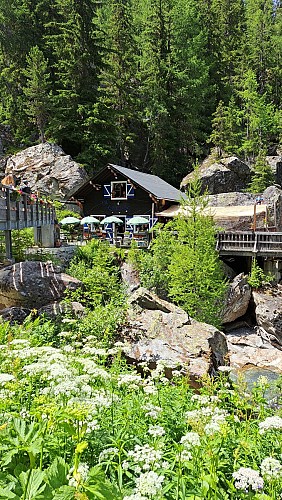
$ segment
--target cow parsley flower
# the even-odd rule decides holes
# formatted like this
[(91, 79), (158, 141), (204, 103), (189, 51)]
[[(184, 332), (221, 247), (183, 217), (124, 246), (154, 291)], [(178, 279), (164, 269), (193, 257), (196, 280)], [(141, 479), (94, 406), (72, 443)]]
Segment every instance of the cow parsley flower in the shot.
[(260, 434), (264, 434), (267, 430), (274, 429), (282, 429), (282, 418), (278, 416), (275, 416), (271, 417), (267, 417), (264, 421), (259, 423), (259, 432)]
[(123, 497), (123, 500), (148, 500), (148, 497), (144, 497), (144, 496), (138, 493), (136, 493), (132, 494), (133, 495)]
[(150, 417), (155, 420), (158, 418), (159, 414), (160, 413), (162, 412), (162, 408), (158, 406), (156, 406), (150, 403), (149, 403), (144, 406), (144, 410), (147, 410), (147, 412), (145, 415), (146, 417)]
[(266, 479), (270, 479), (279, 478), (282, 476), (282, 464), (276, 459), (272, 457), (266, 457), (262, 462), (260, 467), (261, 469), (261, 473)]
[(1, 385), (5, 385), (6, 383), (11, 381), (15, 379), (15, 378), (12, 374), (6, 373), (0, 373), (0, 383)]
[(247, 467), (242, 467), (235, 472), (234, 471), (232, 475), (235, 480), (234, 484), (237, 489), (241, 489), (247, 492), (251, 489), (251, 490), (255, 491), (263, 489), (264, 483), (263, 478), (260, 476), (258, 471)]
[(164, 435), (165, 434), (165, 430), (162, 426), (156, 425), (152, 426), (150, 426), (148, 430), (148, 434), (152, 435), (154, 437), (159, 437)]
[(198, 433), (194, 432), (188, 432), (181, 438), (180, 442), (186, 449), (190, 449), (197, 446), (200, 446), (200, 438)]
[(128, 457), (130, 457), (135, 463), (140, 465), (144, 470), (148, 470), (153, 465), (158, 468), (160, 468), (159, 462), (162, 457), (162, 453), (160, 450), (156, 450), (152, 447), (146, 444), (142, 446), (138, 445), (135, 445), (134, 450), (130, 450), (128, 453)]
[(162, 483), (164, 480), (164, 476), (160, 476), (156, 473), (153, 471), (147, 471), (149, 472), (141, 473), (140, 475), (136, 480), (136, 492), (142, 495), (147, 495), (151, 496), (155, 495), (160, 491), (162, 487)]

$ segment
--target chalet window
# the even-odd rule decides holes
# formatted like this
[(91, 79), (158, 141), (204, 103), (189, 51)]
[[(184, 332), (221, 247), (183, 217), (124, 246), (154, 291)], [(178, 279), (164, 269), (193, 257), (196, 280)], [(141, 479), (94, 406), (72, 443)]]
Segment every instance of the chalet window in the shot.
[(111, 184), (111, 199), (127, 199), (127, 182), (125, 181), (113, 181)]

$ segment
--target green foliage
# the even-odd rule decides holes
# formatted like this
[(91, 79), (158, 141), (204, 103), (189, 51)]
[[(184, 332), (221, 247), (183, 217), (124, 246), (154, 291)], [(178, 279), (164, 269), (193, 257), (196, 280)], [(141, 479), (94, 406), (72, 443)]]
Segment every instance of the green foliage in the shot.
[(167, 298), (170, 284), (170, 280), (169, 265), (171, 261), (175, 239), (172, 233), (170, 224), (163, 227), (160, 223), (154, 229), (154, 237), (151, 244), (151, 248), (150, 252), (144, 251), (140, 254), (140, 265), (139, 272), (141, 284), (147, 288), (151, 289), (162, 297)]
[(77, 212), (72, 212), (74, 211), (70, 210), (69, 209), (64, 207), (64, 204), (58, 201), (54, 201), (54, 206), (57, 220), (59, 221), (66, 217), (71, 216), (76, 217), (78, 216)]
[(202, 212), (206, 207), (205, 197), (200, 195), (201, 191), (201, 184), (195, 171), (194, 181), (190, 184), (187, 199), (183, 206), (184, 214), (176, 218), (174, 227), (177, 233), (177, 238), (174, 244), (170, 263), (168, 267), (170, 278), (169, 296), (189, 313), (193, 318), (220, 327), (222, 306), (227, 286), (222, 265), (215, 247), (216, 233), (217, 229), (211, 217)]
[(268, 187), (274, 184), (275, 180), (275, 177), (271, 167), (267, 162), (265, 158), (265, 154), (259, 154), (256, 160), (254, 167), (254, 174), (253, 172), (251, 183), (249, 184), (248, 191), (256, 194), (261, 193)]
[(45, 142), (45, 129), (47, 121), (50, 104), (49, 94), (50, 82), (50, 76), (48, 70), (48, 62), (44, 57), (43, 53), (37, 46), (33, 46), (26, 58), (27, 62), (26, 68), (24, 72), (27, 80), (26, 85), (23, 89), (24, 94), (26, 98), (25, 110), (27, 114), (32, 120), (36, 124), (41, 142)]
[(12, 253), (17, 263), (26, 259), (26, 250), (34, 245), (33, 228), (24, 228), (26, 229), (14, 230), (12, 232)]
[(249, 285), (253, 288), (256, 289), (260, 288), (263, 284), (267, 284), (269, 283), (273, 280), (273, 276), (265, 274), (261, 268), (258, 264), (256, 258), (254, 258), (256, 257), (252, 258), (252, 263), (250, 275), (249, 274), (248, 281)]
[[(153, 371), (143, 363), (147, 376), (142, 378), (135, 368), (126, 367), (123, 357), (124, 343), (107, 349), (97, 348), (97, 340), (89, 335), (79, 345), (76, 336), (56, 349), (47, 346), (33, 347), (29, 344), (29, 331), (24, 336), (4, 343), (0, 352), (1, 372), (0, 463), (0, 500), (116, 500), (140, 498), (145, 495), (152, 500), (248, 500), (272, 500), (280, 498), (282, 492), (280, 439), (282, 428), (279, 408), (270, 406), (265, 396), (271, 385), (266, 377), (260, 377), (254, 385), (248, 385), (239, 374), (237, 381), (231, 382), (227, 367), (214, 380), (208, 376), (201, 378), (201, 388), (194, 392), (189, 385), (189, 379), (178, 370), (173, 370), (171, 379), (165, 379), (165, 368), (160, 362)], [(281, 398), (281, 387), (279, 383), (271, 388), (279, 405)], [(240, 470), (248, 488), (234, 480), (233, 473)], [(256, 472), (260, 477), (260, 488), (251, 489)]]

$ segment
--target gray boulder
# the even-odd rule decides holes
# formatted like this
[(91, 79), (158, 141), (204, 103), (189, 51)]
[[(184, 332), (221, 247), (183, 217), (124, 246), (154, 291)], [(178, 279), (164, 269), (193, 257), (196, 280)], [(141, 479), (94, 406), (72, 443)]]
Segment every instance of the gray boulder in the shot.
[(277, 288), (273, 287), (267, 291), (268, 293), (253, 291), (253, 298), (255, 306), (255, 312), (257, 325), (264, 331), (264, 333), (268, 338), (271, 343), (277, 346), (282, 346), (282, 292), (279, 286)]
[(62, 299), (64, 295), (65, 290), (75, 290), (83, 285), (80, 281), (66, 274), (62, 273), (60, 267), (56, 266), (49, 262), (30, 261), (26, 261), (5, 267), (0, 270), (0, 310), (9, 307), (22, 307), (30, 309), (39, 309), (43, 306)]
[[(208, 157), (202, 164), (199, 170), (199, 175), (202, 185), (202, 192), (206, 191), (210, 194), (226, 193), (227, 192), (240, 191), (246, 188), (251, 179), (251, 170), (249, 166), (238, 158), (234, 156), (216, 160), (212, 157)], [(183, 179), (181, 183), (181, 187), (184, 187), (190, 183), (195, 173), (192, 172)]]
[(3, 309), (0, 311), (0, 315), (4, 321), (9, 321), (11, 325), (12, 324), (19, 323), (17, 324), (22, 324), (27, 317), (31, 312), (31, 310), (27, 308), (19, 307), (10, 307), (8, 308)]
[(262, 338), (261, 333), (259, 328), (242, 328), (226, 335), (228, 345), (230, 366), (234, 371), (241, 372), (255, 369), (266, 370), (277, 373), (282, 373), (282, 351), (272, 346), (270, 342)]
[(121, 266), (121, 277), (124, 284), (128, 293), (131, 293), (137, 289), (140, 285), (140, 280), (137, 272), (130, 263), (126, 262), (123, 262)]
[(229, 286), (229, 288), (223, 311), (222, 323), (230, 323), (243, 316), (247, 311), (248, 307), (251, 297), (251, 288), (247, 281), (247, 276), (242, 273), (233, 279)]
[(33, 191), (37, 191), (53, 198), (62, 200), (68, 198), (88, 180), (88, 176), (84, 168), (76, 162), (57, 145), (46, 142), (45, 143), (30, 147), (8, 158), (6, 162), (6, 173), (12, 173), (18, 178), (23, 179), (27, 179)]
[(225, 335), (213, 326), (191, 320), (186, 312), (174, 305), (164, 300), (160, 299), (154, 294), (143, 288), (139, 288), (131, 297), (127, 324), (123, 327), (122, 334), (130, 342), (130, 346), (126, 353), (129, 360), (135, 363), (147, 362), (152, 368), (160, 361), (170, 368), (178, 367), (188, 374), (191, 386), (198, 386), (201, 378), (206, 374), (215, 372), (218, 366), (224, 364), (227, 353), (227, 345)]

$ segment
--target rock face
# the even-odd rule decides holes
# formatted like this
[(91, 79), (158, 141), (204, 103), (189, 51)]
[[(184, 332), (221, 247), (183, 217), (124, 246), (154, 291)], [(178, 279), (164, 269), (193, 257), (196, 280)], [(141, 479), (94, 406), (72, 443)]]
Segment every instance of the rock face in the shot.
[(255, 305), (256, 323), (263, 330), (264, 334), (269, 340), (274, 345), (282, 346), (282, 292), (280, 287), (276, 287), (278, 289), (272, 288), (271, 293), (253, 292), (253, 297)]
[(224, 312), (222, 322), (225, 323), (230, 323), (243, 316), (247, 311), (251, 296), (251, 288), (247, 281), (247, 277), (242, 273), (237, 276), (234, 279), (230, 284), (225, 305), (224, 308)]
[(169, 367), (181, 367), (189, 375), (191, 385), (197, 386), (201, 377), (216, 370), (217, 366), (224, 364), (227, 353), (227, 345), (225, 335), (214, 327), (206, 324), (191, 320), (186, 312), (174, 305), (164, 300), (160, 299), (154, 294), (143, 288), (139, 288), (130, 298), (130, 307), (127, 324), (123, 329), (122, 334), (132, 344), (126, 354), (130, 361), (138, 363), (145, 361), (153, 367), (158, 361), (162, 361)]
[[(251, 178), (251, 170), (249, 166), (238, 158), (234, 156), (225, 158), (215, 161), (210, 157), (205, 160), (200, 167), (199, 174), (202, 185), (202, 191), (204, 192), (207, 190), (209, 194), (214, 194), (238, 191), (245, 189)], [(190, 173), (182, 180), (181, 187), (183, 187), (189, 184), (195, 173)]]
[(27, 179), (33, 191), (38, 191), (43, 194), (52, 196), (54, 198), (62, 200), (67, 198), (71, 195), (88, 180), (88, 175), (82, 166), (77, 163), (61, 149), (58, 145), (47, 143), (43, 143), (26, 149), (7, 159), (6, 164), (6, 173), (12, 173), (18, 178), (23, 179)]
[(129, 294), (130, 293), (131, 293), (137, 289), (140, 285), (140, 281), (138, 275), (136, 271), (131, 264), (127, 262), (123, 262), (121, 268), (121, 277), (124, 284)]
[(21, 307), (29, 309), (39, 309), (44, 306), (62, 298), (66, 289), (74, 290), (83, 285), (80, 281), (66, 274), (62, 273), (59, 267), (49, 262), (27, 261), (5, 267), (0, 270), (0, 309), (12, 307)]

